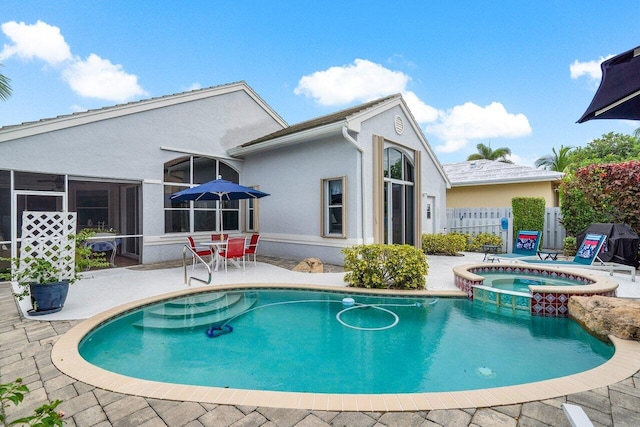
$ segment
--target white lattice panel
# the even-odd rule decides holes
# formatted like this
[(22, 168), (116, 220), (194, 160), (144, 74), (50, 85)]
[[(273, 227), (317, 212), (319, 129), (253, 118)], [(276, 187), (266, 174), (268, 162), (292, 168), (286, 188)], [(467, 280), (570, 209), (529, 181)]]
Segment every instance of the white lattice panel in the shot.
[(24, 211), (22, 222), (22, 241), (20, 251), (20, 267), (28, 265), (29, 261), (35, 258), (46, 259), (61, 271), (59, 280), (65, 280), (73, 278), (75, 266), (75, 243), (73, 236), (76, 231), (76, 212), (38, 212)]

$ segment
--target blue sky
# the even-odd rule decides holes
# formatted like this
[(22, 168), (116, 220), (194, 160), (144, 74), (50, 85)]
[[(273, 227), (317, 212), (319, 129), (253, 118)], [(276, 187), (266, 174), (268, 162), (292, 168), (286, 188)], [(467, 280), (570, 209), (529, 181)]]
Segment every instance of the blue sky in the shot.
[(599, 61), (640, 45), (640, 1), (452, 1), (329, 1), (317, 2), (291, 1), (50, 1), (4, 0), (0, 6), (0, 72), (10, 78), (14, 96), (0, 104), (0, 127), (96, 108), (244, 80), (290, 125), (393, 93), (402, 93), (442, 164), (463, 161), (481, 144), (511, 148), (514, 162), (527, 165), (561, 146), (581, 146), (609, 131), (630, 133), (640, 125), (637, 121), (599, 120), (575, 124), (590, 102), (600, 81)]

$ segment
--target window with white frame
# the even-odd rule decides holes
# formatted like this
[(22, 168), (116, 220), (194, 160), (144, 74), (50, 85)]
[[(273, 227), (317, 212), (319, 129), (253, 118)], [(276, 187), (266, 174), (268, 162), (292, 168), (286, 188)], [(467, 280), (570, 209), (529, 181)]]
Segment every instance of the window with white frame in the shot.
[(239, 179), (239, 173), (224, 162), (214, 159), (196, 156), (186, 156), (164, 163), (164, 199), (165, 233), (188, 232), (208, 231), (215, 232), (220, 231), (221, 226), (218, 214), (222, 216), (222, 227), (225, 231), (239, 231), (240, 206), (239, 201), (225, 201), (221, 202), (213, 201), (177, 202), (171, 200), (170, 195), (174, 193), (215, 179), (219, 176), (229, 181), (238, 183)]
[(323, 236), (328, 237), (345, 237), (345, 217), (346, 210), (344, 205), (346, 181), (345, 177), (325, 179), (322, 182), (323, 199), (322, 223)]
[[(245, 223), (244, 227), (246, 232), (257, 232), (259, 228), (258, 215), (258, 200), (253, 198), (245, 199)], [(259, 186), (249, 186), (254, 189), (259, 190)]]

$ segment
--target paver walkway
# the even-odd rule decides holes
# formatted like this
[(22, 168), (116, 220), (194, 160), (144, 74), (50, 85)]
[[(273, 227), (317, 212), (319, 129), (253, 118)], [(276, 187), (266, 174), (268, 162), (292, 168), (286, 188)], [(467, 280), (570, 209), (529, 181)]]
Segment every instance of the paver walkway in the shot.
[(129, 396), (99, 389), (74, 379), (58, 371), (51, 361), (51, 350), (56, 339), (80, 321), (37, 321), (25, 319), (21, 316), (8, 285), (0, 285), (0, 383), (6, 383), (20, 377), (31, 391), (19, 407), (5, 407), (4, 411), (8, 421), (30, 414), (37, 407), (50, 400), (61, 399), (60, 409), (65, 411), (66, 426), (238, 426), (301, 426), (305, 427), (328, 426), (368, 427), (417, 426), (474, 426), (483, 427), (506, 426), (555, 427), (570, 426), (560, 406), (565, 401), (582, 406), (595, 426), (640, 427), (640, 372), (629, 378), (612, 386), (544, 401), (537, 401), (501, 407), (393, 413), (369, 412), (330, 412), (178, 402)]

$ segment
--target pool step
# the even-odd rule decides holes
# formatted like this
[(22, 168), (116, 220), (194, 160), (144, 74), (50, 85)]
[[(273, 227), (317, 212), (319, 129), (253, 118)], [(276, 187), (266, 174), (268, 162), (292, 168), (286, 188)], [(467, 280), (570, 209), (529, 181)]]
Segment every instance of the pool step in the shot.
[(174, 302), (163, 304), (162, 306), (151, 309), (145, 312), (145, 315), (167, 318), (173, 318), (194, 317), (205, 316), (215, 312), (225, 310), (239, 302), (243, 297), (241, 293), (231, 294), (225, 294), (215, 299), (211, 299), (208, 303), (203, 304), (198, 301), (193, 304), (186, 302)]
[[(144, 329), (156, 329), (175, 330), (209, 326), (221, 324), (251, 308), (257, 301), (256, 295), (234, 294), (229, 294), (223, 301), (217, 300), (209, 307), (197, 306), (184, 306), (182, 313), (180, 316), (177, 307), (159, 307), (153, 310), (145, 311), (145, 315), (143, 319), (133, 324), (133, 326)], [(162, 314), (163, 310), (169, 314)]]
[(174, 307), (197, 306), (205, 306), (213, 303), (220, 300), (227, 298), (228, 294), (225, 292), (214, 292), (210, 293), (205, 293), (181, 298), (169, 301), (163, 305), (167, 307)]

